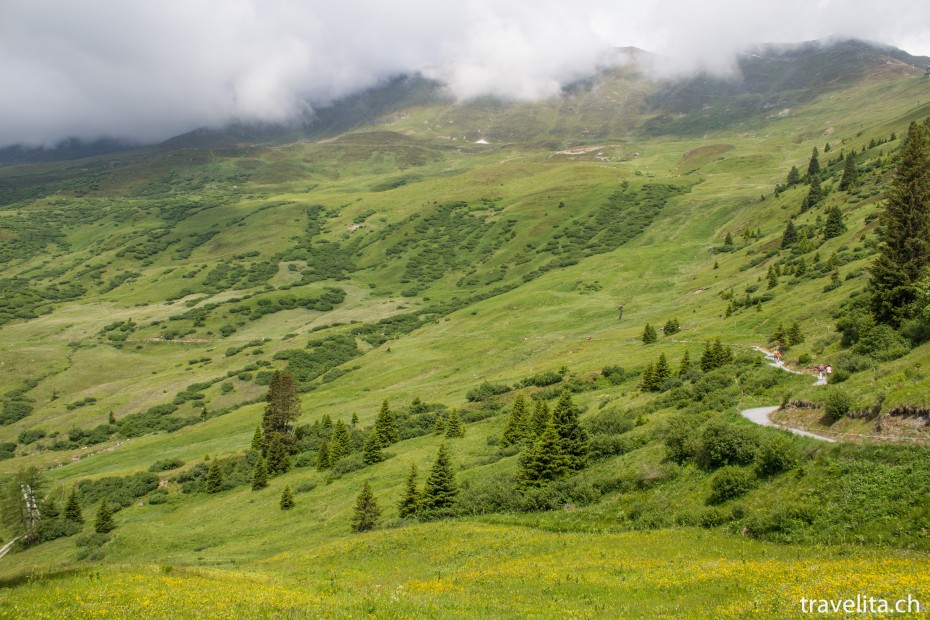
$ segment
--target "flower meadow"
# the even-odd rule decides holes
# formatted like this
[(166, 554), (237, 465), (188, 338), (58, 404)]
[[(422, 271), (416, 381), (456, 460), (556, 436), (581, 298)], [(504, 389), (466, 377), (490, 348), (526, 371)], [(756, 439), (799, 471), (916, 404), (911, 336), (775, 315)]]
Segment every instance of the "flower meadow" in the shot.
[(23, 583), (0, 590), (0, 618), (238, 618), (369, 617), (382, 618), (479, 617), (628, 618), (802, 618), (800, 599), (847, 599), (859, 595), (894, 600), (908, 597), (930, 602), (930, 579), (927, 554), (854, 546), (786, 546), (747, 540), (740, 536), (692, 529), (606, 534), (557, 533), (497, 524), (449, 522), (371, 532), (298, 549), (238, 567), (197, 567), (142, 565), (98, 565), (59, 574), (35, 575)]

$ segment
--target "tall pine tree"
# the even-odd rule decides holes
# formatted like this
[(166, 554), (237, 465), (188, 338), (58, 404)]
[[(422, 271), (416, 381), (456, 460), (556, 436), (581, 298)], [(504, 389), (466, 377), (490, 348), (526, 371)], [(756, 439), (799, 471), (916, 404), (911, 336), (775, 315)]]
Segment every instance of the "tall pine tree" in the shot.
[(871, 311), (877, 322), (896, 326), (912, 316), (917, 295), (917, 283), (925, 273), (930, 256), (928, 241), (930, 234), (930, 150), (926, 130), (921, 124), (911, 122), (905, 143), (901, 150), (900, 161), (887, 196), (881, 221), (885, 231), (878, 253), (872, 264), (869, 288), (871, 295)]
[(358, 497), (351, 524), (354, 532), (360, 532), (372, 530), (377, 526), (381, 511), (374, 496), (369, 482), (366, 480)]
[(77, 493), (77, 487), (73, 487), (66, 504), (64, 514), (65, 519), (83, 525), (84, 521)]
[(421, 499), (419, 491), (417, 487), (417, 469), (415, 463), (412, 463), (406, 482), (404, 495), (399, 504), (399, 516), (403, 518), (415, 517), (419, 509)]
[(815, 177), (819, 180), (821, 172), (819, 161), (818, 151), (816, 147), (814, 147), (809, 162), (807, 173), (808, 183)]
[(845, 159), (843, 174), (838, 188), (842, 191), (847, 191), (855, 188), (858, 181), (858, 169), (854, 152), (851, 152)]
[(579, 411), (572, 401), (570, 393), (565, 389), (561, 395), (552, 413), (552, 420), (559, 437), (561, 451), (567, 457), (567, 465), (573, 472), (581, 469), (586, 465), (589, 447), (587, 430), (579, 423)]
[(838, 206), (834, 205), (828, 211), (828, 215), (823, 229), (824, 239), (830, 239), (838, 236), (847, 230), (842, 210)]
[(448, 438), (460, 438), (464, 436), (464, 427), (459, 416), (458, 410), (453, 408), (447, 415), (445, 421), (445, 436)]
[(428, 517), (440, 517), (449, 514), (454, 504), (458, 491), (453, 467), (445, 443), (442, 443), (439, 448), (436, 460), (426, 480), (420, 504), (421, 514)]
[(336, 421), (329, 443), (329, 454), (330, 464), (334, 464), (340, 459), (349, 455), (352, 451), (352, 446), (351, 435), (347, 425), (341, 419)]
[(512, 445), (518, 445), (526, 439), (529, 426), (529, 421), (530, 413), (527, 407), (526, 400), (523, 394), (518, 394), (513, 403), (509, 419), (501, 440), (501, 446), (506, 447)]
[(394, 414), (390, 408), (386, 398), (383, 402), (375, 423), (375, 428), (379, 436), (382, 447), (386, 447), (398, 441), (399, 435)]
[(542, 435), (550, 419), (551, 415), (548, 404), (542, 400), (537, 400), (531, 420), (531, 429), (532, 435), (531, 439)]
[(96, 515), (94, 526), (95, 532), (102, 534), (110, 533), (116, 526), (112, 515), (112, 511), (109, 507), (106, 499), (104, 498), (101, 502)]
[(260, 456), (253, 471), (252, 483), (251, 487), (253, 491), (260, 490), (267, 487), (268, 483), (268, 473), (264, 460)]
[(522, 488), (543, 486), (548, 483), (565, 477), (571, 469), (570, 460), (563, 452), (559, 435), (552, 420), (547, 423), (544, 431), (532, 445), (520, 455), (520, 472), (518, 476), (518, 486)]
[(363, 450), (363, 459), (365, 464), (372, 465), (380, 462), (385, 459), (381, 450), (381, 446), (380, 439), (377, 432), (373, 429), (369, 434), (365, 442)]
[(296, 441), (292, 433), (292, 423), (300, 414), (300, 407), (297, 382), (289, 372), (275, 371), (272, 376), (266, 398), (267, 402), (261, 423), (263, 456), (267, 458), (272, 451), (290, 453), (296, 450)]

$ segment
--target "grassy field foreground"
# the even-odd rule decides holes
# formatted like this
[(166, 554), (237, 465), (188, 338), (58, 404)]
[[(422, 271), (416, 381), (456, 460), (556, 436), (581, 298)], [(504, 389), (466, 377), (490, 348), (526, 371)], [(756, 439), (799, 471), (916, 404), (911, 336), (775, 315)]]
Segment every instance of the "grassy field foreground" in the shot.
[(902, 599), (930, 600), (930, 576), (924, 570), (927, 554), (848, 547), (779, 546), (708, 531), (682, 529), (614, 534), (549, 533), (531, 529), (470, 522), (449, 522), (386, 530), (334, 540), (320, 546), (273, 556), (262, 563), (237, 570), (149, 565), (106, 565), (91, 569), (64, 572), (35, 581), (27, 579), (14, 592), (5, 588), (0, 595), (0, 616), (40, 618), (118, 617), (122, 618), (441, 617), (468, 616), (472, 617), (801, 618), (801, 599), (855, 600), (857, 595), (895, 601)]

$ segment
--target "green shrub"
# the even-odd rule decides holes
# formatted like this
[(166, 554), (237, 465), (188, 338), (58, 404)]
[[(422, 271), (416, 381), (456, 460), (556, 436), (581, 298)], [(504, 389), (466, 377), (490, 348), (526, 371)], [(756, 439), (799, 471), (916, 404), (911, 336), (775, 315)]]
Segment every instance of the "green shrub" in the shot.
[(708, 501), (713, 504), (718, 504), (743, 495), (749, 491), (754, 485), (756, 480), (752, 470), (732, 466), (728, 466), (720, 469), (711, 480), (711, 493)]
[(851, 408), (852, 402), (850, 398), (846, 392), (839, 388), (834, 387), (829, 390), (824, 400), (823, 407), (828, 415), (835, 420), (841, 418), (847, 414)]
[(756, 466), (758, 474), (764, 476), (774, 475), (794, 468), (800, 460), (800, 451), (795, 442), (787, 435), (779, 433), (772, 435), (762, 443), (757, 453)]
[(714, 420), (706, 424), (701, 434), (701, 442), (699, 460), (702, 466), (710, 470), (729, 465), (746, 465), (753, 462), (758, 448), (758, 437), (755, 429), (750, 427), (728, 423), (722, 420)]
[(168, 471), (182, 466), (186, 463), (183, 460), (176, 458), (166, 459), (157, 461), (150, 466), (148, 470), (150, 472), (155, 472)]
[(862, 333), (858, 341), (853, 347), (853, 352), (860, 355), (869, 356), (881, 361), (888, 361), (896, 359), (908, 353), (909, 349), (908, 342), (890, 326), (882, 324), (873, 326)]

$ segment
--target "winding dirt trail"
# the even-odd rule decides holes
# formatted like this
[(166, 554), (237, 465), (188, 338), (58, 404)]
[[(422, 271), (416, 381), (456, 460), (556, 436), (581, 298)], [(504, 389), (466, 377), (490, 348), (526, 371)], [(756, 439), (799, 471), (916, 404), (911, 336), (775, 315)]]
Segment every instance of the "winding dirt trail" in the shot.
[[(751, 421), (759, 425), (782, 429), (798, 435), (833, 443), (835, 439), (800, 429), (775, 423), (770, 419), (770, 415), (781, 407), (777, 406), (769, 406), (752, 408), (741, 411), (742, 416)], [(769, 365), (789, 373), (796, 374), (808, 374), (792, 370), (784, 366), (783, 362), (776, 360), (774, 355), (759, 347), (754, 347), (754, 349), (764, 354), (769, 361)], [(817, 386), (827, 385), (825, 376), (819, 375), (813, 385)]]

